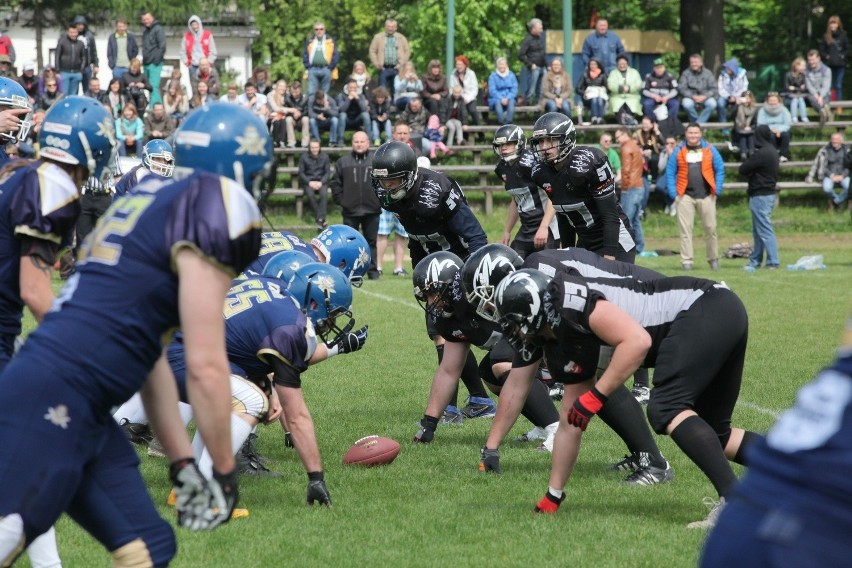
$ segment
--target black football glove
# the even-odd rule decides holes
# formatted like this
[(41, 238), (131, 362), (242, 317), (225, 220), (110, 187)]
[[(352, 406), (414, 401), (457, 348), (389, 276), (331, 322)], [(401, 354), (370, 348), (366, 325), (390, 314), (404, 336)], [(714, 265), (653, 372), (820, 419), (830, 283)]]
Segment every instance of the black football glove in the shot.
[(210, 507), (211, 501), (211, 492), (207, 481), (203, 476), (193, 458), (187, 458), (171, 463), (169, 473), (176, 497), (176, 508), (179, 525), (190, 530), (204, 530), (209, 529), (216, 518)]
[(364, 345), (368, 337), (368, 326), (366, 325), (354, 332), (348, 333), (342, 336), (339, 341), (339, 349), (340, 353), (350, 353), (361, 349)]
[(330, 494), (324, 481), (324, 476), (323, 472), (309, 472), (308, 475), (309, 480), (307, 486), (307, 506), (311, 506), (316, 502), (331, 508), (332, 504)]
[(214, 528), (220, 524), (228, 522), (239, 500), (239, 493), (237, 481), (237, 468), (235, 467), (229, 474), (221, 474), (214, 470), (209, 484), (212, 496), (211, 503), (214, 510), (218, 512), (215, 522), (210, 528)]
[(293, 448), (296, 446), (294, 446), (291, 432), (285, 432), (284, 435), (284, 442), (285, 448)]
[(481, 450), (481, 457), (479, 467), (480, 472), (486, 472), (501, 473), (501, 470), (499, 460), (500, 456), (499, 449), (490, 449), (484, 446)]
[(436, 427), (434, 424), (430, 424), (425, 418), (420, 420), (420, 427), (413, 439), (413, 443), (430, 443), (434, 438)]

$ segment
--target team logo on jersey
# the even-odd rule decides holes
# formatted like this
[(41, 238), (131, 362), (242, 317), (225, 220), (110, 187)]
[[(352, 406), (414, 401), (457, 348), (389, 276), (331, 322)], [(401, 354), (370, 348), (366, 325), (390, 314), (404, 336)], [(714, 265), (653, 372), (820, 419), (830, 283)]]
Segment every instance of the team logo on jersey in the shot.
[(583, 173), (588, 171), (590, 166), (594, 159), (594, 157), (591, 151), (585, 148), (578, 148), (573, 153), (571, 163), (571, 169), (575, 171)]
[(267, 152), (266, 149), (266, 142), (255, 126), (250, 125), (245, 128), (242, 136), (235, 136), (236, 140), (239, 146), (235, 155), (265, 156)]
[(437, 208), (439, 199), (440, 197), (441, 189), (439, 184), (433, 180), (424, 180), (421, 186), (421, 190), (419, 196), (419, 202), (429, 208)]
[(542, 186), (542, 190), (543, 188), (546, 193), (552, 193), (552, 185), (550, 182), (545, 182)]
[(558, 327), (561, 321), (561, 315), (558, 309), (554, 308), (552, 295), (548, 292), (545, 292), (543, 299), (543, 307), (545, 314), (546, 320), (552, 329), (553, 328)]
[(68, 416), (68, 408), (64, 405), (61, 404), (55, 407), (49, 407), (48, 412), (44, 415), (44, 419), (63, 429), (67, 429), (68, 425), (71, 420), (70, 416)]

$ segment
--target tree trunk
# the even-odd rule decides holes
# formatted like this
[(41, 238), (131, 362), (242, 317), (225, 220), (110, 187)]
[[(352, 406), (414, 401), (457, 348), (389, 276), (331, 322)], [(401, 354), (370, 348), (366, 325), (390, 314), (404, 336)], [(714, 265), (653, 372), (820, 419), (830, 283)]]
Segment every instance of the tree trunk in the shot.
[(703, 14), (701, 9), (696, 9), (695, 3), (688, 0), (681, 0), (680, 5), (680, 28), (681, 42), (684, 46), (684, 51), (681, 56), (680, 69), (686, 69), (689, 64), (689, 56), (695, 53), (703, 55), (704, 47), (704, 43), (702, 35), (702, 22)]
[(715, 74), (719, 73), (725, 60), (725, 42), (723, 0), (704, 0), (702, 8), (702, 19), (703, 23), (702, 34), (704, 45), (704, 65)]

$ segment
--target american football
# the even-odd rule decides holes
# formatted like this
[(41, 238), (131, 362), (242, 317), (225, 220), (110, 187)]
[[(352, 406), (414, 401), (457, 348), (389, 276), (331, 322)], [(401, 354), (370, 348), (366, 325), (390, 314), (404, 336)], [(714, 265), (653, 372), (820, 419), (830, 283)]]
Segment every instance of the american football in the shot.
[(371, 435), (362, 438), (356, 441), (349, 449), (343, 457), (342, 463), (350, 465), (373, 466), (391, 464), (400, 452), (400, 444), (392, 439), (375, 435)]

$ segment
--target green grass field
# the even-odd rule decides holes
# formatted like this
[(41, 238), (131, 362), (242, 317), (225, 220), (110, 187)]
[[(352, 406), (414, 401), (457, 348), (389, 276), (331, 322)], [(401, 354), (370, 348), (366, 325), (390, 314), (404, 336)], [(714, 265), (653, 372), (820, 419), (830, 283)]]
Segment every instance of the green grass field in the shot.
[[(634, 488), (620, 485), (621, 476), (606, 471), (607, 466), (626, 452), (620, 440), (597, 419), (590, 426), (562, 509), (553, 517), (532, 516), (531, 509), (546, 489), (551, 456), (507, 442), (502, 448), (502, 476), (479, 474), (476, 466), (491, 420), (473, 420), (456, 427), (439, 427), (434, 444), (422, 448), (409, 443), (424, 408), (436, 362), (435, 351), (424, 332), (423, 314), (412, 297), (410, 280), (387, 276), (356, 291), (354, 310), (358, 322), (370, 324), (370, 338), (362, 352), (336, 358), (309, 370), (304, 377), (305, 396), (313, 413), (334, 508), (330, 510), (304, 507), (306, 476), (294, 451), (286, 449), (278, 426), (261, 428), (259, 449), (272, 458), (271, 467), (285, 474), (279, 479), (241, 478), (241, 503), (252, 513), (211, 533), (198, 534), (178, 529), (179, 551), (173, 566), (440, 566), (444, 565), (547, 566), (593, 564), (597, 566), (694, 566), (705, 534), (686, 529), (686, 523), (705, 517), (702, 497), (714, 496), (712, 486), (666, 437), (658, 441), (675, 470), (675, 482), (660, 487)], [(790, 405), (797, 389), (831, 358), (852, 303), (852, 233), (849, 214), (828, 216), (821, 199), (785, 195), (776, 217), (783, 265), (807, 254), (824, 254), (827, 271), (743, 273), (743, 259), (723, 260), (720, 272), (712, 273), (706, 267), (700, 230), (696, 242), (696, 275), (725, 281), (741, 296), (750, 313), (751, 333), (743, 388), (734, 418), (736, 425), (764, 433), (778, 413)], [(341, 457), (355, 440), (370, 433), (392, 437), (402, 443), (402, 452), (392, 466), (370, 469), (341, 466)], [(67, 567), (110, 565), (109, 554), (66, 518), (58, 524), (59, 550)], [(720, 249), (751, 239), (746, 200), (734, 195), (720, 200)], [(164, 518), (174, 520), (174, 512), (164, 505), (169, 488), (166, 462), (142, 455), (142, 470)], [(675, 220), (664, 216), (655, 207), (646, 224), (647, 249), (678, 249)], [(678, 256), (639, 259), (639, 263), (669, 274), (680, 273)], [(492, 241), (499, 238), (505, 213), (500, 206), (495, 214), (482, 220)], [(288, 216), (272, 216), (277, 228), (307, 224)], [(517, 436), (530, 428), (522, 417), (510, 436)], [(393, 268), (388, 257), (385, 275)]]

